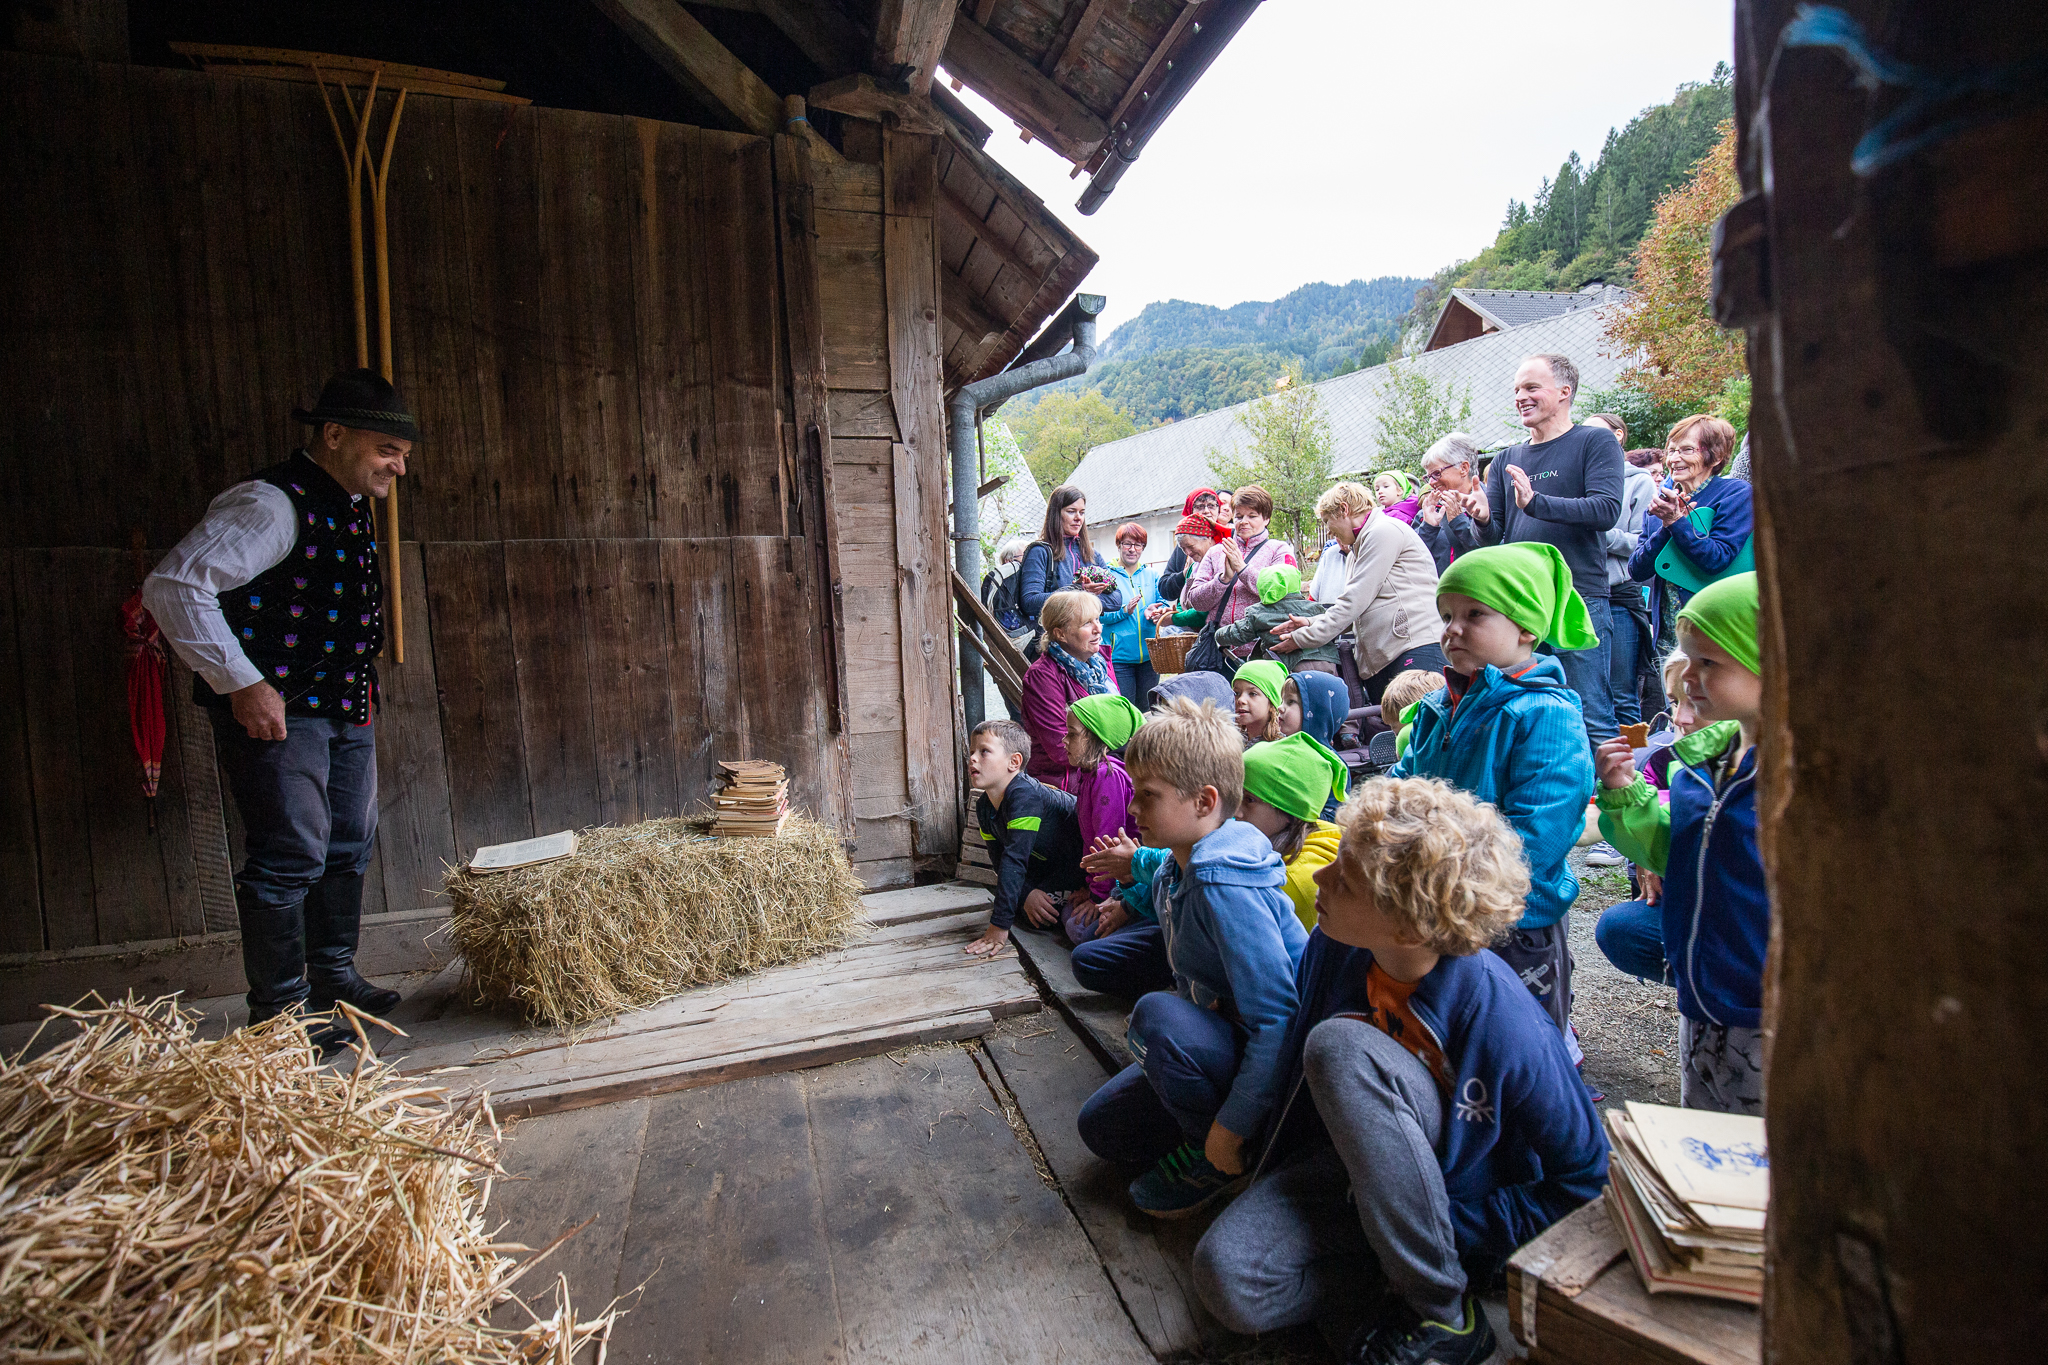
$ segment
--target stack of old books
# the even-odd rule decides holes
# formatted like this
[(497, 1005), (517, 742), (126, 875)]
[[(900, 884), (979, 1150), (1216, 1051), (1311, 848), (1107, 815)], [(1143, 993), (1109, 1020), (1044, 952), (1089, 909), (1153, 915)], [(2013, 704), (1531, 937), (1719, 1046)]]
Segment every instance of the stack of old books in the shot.
[(1755, 1305), (1761, 1302), (1769, 1169), (1762, 1118), (1628, 1102), (1626, 1112), (1610, 1109), (1605, 1116), (1613, 1148), (1604, 1200), (1648, 1292), (1703, 1295)]
[(790, 815), (786, 770), (779, 764), (755, 760), (720, 761), (718, 778), (723, 785), (714, 793), (713, 802), (716, 816), (711, 833), (724, 837), (775, 837), (781, 834)]

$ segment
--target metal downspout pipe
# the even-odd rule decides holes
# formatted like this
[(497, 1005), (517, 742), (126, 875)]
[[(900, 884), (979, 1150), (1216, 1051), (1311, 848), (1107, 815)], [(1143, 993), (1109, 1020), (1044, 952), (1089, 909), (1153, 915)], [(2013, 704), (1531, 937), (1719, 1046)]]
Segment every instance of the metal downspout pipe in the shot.
[[(982, 568), (975, 431), (979, 416), (1020, 393), (1085, 373), (1095, 360), (1095, 320), (1104, 306), (1104, 296), (1079, 294), (1009, 369), (957, 389), (949, 404), (949, 438), (952, 461), (954, 564), (970, 591), (979, 591)], [(984, 671), (980, 654), (963, 632), (960, 647), (960, 679), (963, 717), (969, 732), (984, 719)]]

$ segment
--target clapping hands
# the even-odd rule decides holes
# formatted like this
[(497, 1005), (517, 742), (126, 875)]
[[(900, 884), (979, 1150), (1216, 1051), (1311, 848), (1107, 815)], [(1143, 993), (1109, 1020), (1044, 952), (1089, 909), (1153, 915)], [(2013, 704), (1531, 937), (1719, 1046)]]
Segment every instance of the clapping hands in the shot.
[(1125, 832), (1115, 836), (1099, 836), (1080, 860), (1080, 867), (1092, 877), (1108, 877), (1120, 881), (1129, 880), (1133, 857), (1140, 844)]

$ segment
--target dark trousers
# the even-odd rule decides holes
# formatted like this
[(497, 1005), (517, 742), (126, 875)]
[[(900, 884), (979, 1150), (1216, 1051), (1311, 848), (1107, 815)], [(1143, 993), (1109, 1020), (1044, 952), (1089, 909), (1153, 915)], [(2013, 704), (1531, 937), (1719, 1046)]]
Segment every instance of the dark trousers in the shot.
[(1151, 694), (1158, 684), (1158, 674), (1147, 659), (1129, 662), (1113, 662), (1113, 669), (1119, 693), (1141, 710), (1149, 709)]
[(235, 880), (251, 1011), (272, 1013), (303, 1001), (309, 993), (308, 972), (332, 982), (351, 970), (359, 926), (363, 874), (371, 858), (377, 825), (377, 783), (374, 726), (291, 715), (284, 741), (253, 740), (226, 707), (211, 712), (220, 764), (246, 831), (246, 859)]
[(1084, 989), (1134, 1001), (1149, 992), (1171, 990), (1173, 978), (1159, 924), (1142, 921), (1075, 947), (1070, 962), (1076, 979)]
[(1431, 642), (1406, 651), (1398, 658), (1361, 683), (1369, 705), (1378, 705), (1386, 686), (1404, 671), (1419, 670), (1440, 673), (1446, 666), (1447, 662), (1438, 643)]
[(1608, 906), (1595, 926), (1596, 943), (1605, 957), (1619, 970), (1645, 980), (1672, 984), (1663, 941), (1661, 907), (1637, 899)]
[(1246, 1040), (1246, 1032), (1221, 1015), (1165, 991), (1142, 996), (1130, 1017), (1126, 1038), (1139, 1060), (1106, 1083), (1081, 1108), (1077, 1127), (1086, 1146), (1102, 1159), (1132, 1166), (1149, 1166), (1186, 1142), (1201, 1148), (1235, 1078)]
[(1513, 929), (1489, 948), (1518, 974), (1538, 1003), (1566, 1036), (1570, 1038), (1571, 974), (1573, 962), (1568, 945), (1568, 916), (1544, 928)]
[(1568, 686), (1579, 695), (1587, 736), (1594, 747), (1618, 734), (1609, 680), (1612, 653), (1610, 642), (1614, 630), (1610, 602), (1604, 595), (1585, 601), (1586, 610), (1599, 641), (1594, 647), (1582, 650), (1554, 650), (1544, 645), (1544, 651), (1553, 654), (1565, 671)]
[(1635, 617), (1622, 602), (1610, 600), (1609, 613), (1611, 632), (1609, 637), (1610, 655), (1608, 684), (1616, 727), (1640, 722), (1643, 718), (1639, 688), (1640, 662), (1643, 642), (1641, 630)]

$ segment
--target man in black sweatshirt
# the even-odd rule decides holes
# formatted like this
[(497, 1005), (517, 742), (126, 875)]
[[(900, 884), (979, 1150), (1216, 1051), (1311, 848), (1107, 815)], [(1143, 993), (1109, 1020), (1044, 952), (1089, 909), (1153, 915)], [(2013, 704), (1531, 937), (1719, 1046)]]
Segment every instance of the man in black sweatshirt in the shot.
[(1615, 524), (1622, 507), (1625, 459), (1613, 432), (1600, 422), (1574, 426), (1570, 410), (1580, 380), (1575, 364), (1560, 354), (1526, 356), (1516, 374), (1513, 396), (1517, 414), (1531, 439), (1499, 454), (1489, 468), (1483, 491), (1466, 502), (1483, 544), (1541, 541), (1559, 548), (1601, 640), (1593, 649), (1555, 652), (1571, 688), (1578, 693), (1589, 738), (1594, 747), (1618, 734), (1608, 680), (1610, 655), (1605, 533)]

